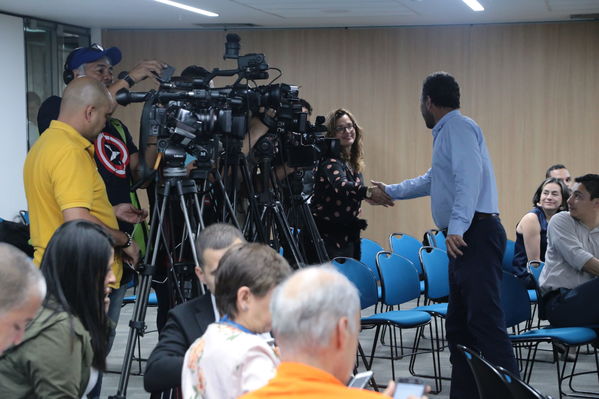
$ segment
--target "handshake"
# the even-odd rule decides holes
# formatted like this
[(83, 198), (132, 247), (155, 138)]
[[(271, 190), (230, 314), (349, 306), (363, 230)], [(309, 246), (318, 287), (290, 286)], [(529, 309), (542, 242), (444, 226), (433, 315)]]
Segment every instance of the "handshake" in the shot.
[(385, 191), (385, 184), (381, 182), (371, 181), (374, 186), (369, 187), (366, 196), (366, 201), (371, 205), (381, 205), (386, 207), (390, 206), (394, 206), (393, 200)]

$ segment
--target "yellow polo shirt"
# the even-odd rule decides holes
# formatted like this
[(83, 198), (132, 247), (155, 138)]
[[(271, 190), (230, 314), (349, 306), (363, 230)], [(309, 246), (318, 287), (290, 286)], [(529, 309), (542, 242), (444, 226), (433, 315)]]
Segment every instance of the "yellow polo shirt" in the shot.
[[(46, 247), (55, 230), (64, 223), (63, 210), (77, 207), (86, 208), (97, 218), (108, 227), (118, 230), (118, 224), (111, 204), (108, 199), (105, 185), (98, 171), (94, 158), (94, 145), (68, 124), (54, 120), (33, 146), (26, 157), (24, 168), (24, 182), (30, 219), (31, 242), (35, 249), (34, 261), (39, 267)], [(112, 267), (118, 283), (112, 288), (118, 288), (122, 274), (122, 260), (115, 256), (115, 262)]]

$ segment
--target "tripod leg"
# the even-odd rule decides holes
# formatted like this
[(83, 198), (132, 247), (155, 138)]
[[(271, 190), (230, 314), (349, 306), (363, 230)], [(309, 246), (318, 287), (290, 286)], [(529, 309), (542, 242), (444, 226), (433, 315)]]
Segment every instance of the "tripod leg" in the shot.
[(247, 164), (247, 160), (245, 158), (241, 158), (239, 167), (240, 167), (242, 174), (243, 180), (248, 192), (248, 197), (250, 208), (250, 212), (251, 218), (254, 223), (254, 227), (257, 233), (258, 241), (266, 243), (268, 239), (265, 229), (261, 222), (260, 214), (255, 192), (253, 186), (249, 172), (249, 168)]
[[(125, 351), (120, 378), (116, 396), (109, 397), (112, 399), (118, 399), (125, 398), (130, 374), (132, 360), (134, 355), (137, 338), (143, 336), (146, 328), (145, 319), (148, 297), (150, 291), (152, 276), (154, 272), (156, 260), (161, 233), (161, 226), (166, 208), (167, 199), (162, 203), (158, 221), (153, 221), (151, 231), (156, 233), (152, 254), (152, 264), (141, 265), (142, 271), (142, 277), (139, 286), (138, 295), (136, 299), (133, 314), (129, 324), (130, 329)], [(168, 193), (170, 189), (168, 181), (165, 185), (165, 198), (168, 198)], [(147, 261), (150, 251), (148, 250), (146, 254), (145, 261)]]
[(301, 215), (303, 219), (304, 223), (304, 228), (308, 230), (311, 239), (315, 247), (318, 258), (320, 263), (326, 262), (330, 260), (325, 247), (324, 242), (319, 232), (309, 207), (302, 199), (300, 206), (301, 210)]
[(189, 241), (194, 262), (194, 266), (199, 267), (199, 263), (195, 243), (195, 236), (192, 229), (188, 210), (186, 205), (181, 181), (179, 179), (176, 183), (176, 185), (180, 201), (181, 209), (183, 213), (185, 224), (188, 234)]
[[(224, 205), (229, 213), (230, 218), (235, 226), (240, 230), (240, 226), (236, 217), (235, 212), (225, 188), (224, 184), (222, 180), (222, 177), (219, 172), (215, 168), (212, 172), (215, 178), (216, 183), (220, 190), (223, 197)], [(227, 219), (223, 219), (224, 222)]]
[(291, 252), (296, 265), (299, 267), (303, 267), (305, 265), (305, 261), (303, 256), (299, 250), (298, 246), (296, 242), (293, 238), (291, 234), (289, 223), (285, 217), (281, 203), (277, 201), (272, 209), (274, 211), (275, 221), (278, 228), (279, 232), (283, 237), (287, 246)]

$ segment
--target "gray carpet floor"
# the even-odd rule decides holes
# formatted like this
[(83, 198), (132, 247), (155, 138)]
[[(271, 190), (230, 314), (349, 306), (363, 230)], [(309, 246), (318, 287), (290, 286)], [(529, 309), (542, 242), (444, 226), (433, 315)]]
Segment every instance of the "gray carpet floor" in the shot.
[[(133, 305), (128, 305), (123, 308), (117, 330), (117, 334), (113, 348), (108, 360), (109, 373), (104, 376), (101, 398), (116, 394), (118, 387), (121, 367), (129, 332), (128, 324), (133, 310)], [(555, 398), (559, 397), (557, 385), (556, 366), (552, 361), (551, 345), (547, 344), (542, 344), (534, 368), (531, 384), (540, 391)], [(378, 345), (376, 354), (382, 358), (375, 358), (373, 365), (374, 376), (378, 384), (386, 384), (392, 375), (390, 360), (382, 357), (389, 357), (390, 349), (387, 345)], [(132, 374), (129, 380), (125, 398), (134, 399), (149, 398), (149, 394), (143, 390), (143, 377), (137, 375), (146, 365), (142, 363), (134, 362), (131, 369)], [(158, 340), (158, 334), (155, 329), (156, 308), (149, 307), (146, 319), (149, 331), (141, 340), (141, 356), (146, 359)], [(583, 389), (599, 392), (599, 377), (597, 373), (576, 377), (575, 382), (576, 386)], [(415, 370), (422, 374), (432, 374), (432, 359), (430, 354), (422, 354), (417, 357)], [(594, 356), (581, 353), (576, 371), (591, 370), (596, 370)], [(360, 335), (360, 342), (366, 353), (369, 355), (375, 330), (363, 330)], [(408, 366), (409, 358), (405, 357), (395, 361), (396, 377), (409, 376)], [(448, 349), (441, 351), (441, 367), (443, 376), (449, 376), (451, 368), (449, 362)], [(432, 398), (444, 399), (449, 397), (449, 381), (443, 381), (441, 393), (434, 395), (428, 395)], [(415, 335), (413, 331), (405, 331), (402, 336), (405, 347), (411, 346)], [(421, 341), (421, 348), (430, 348), (430, 335), (427, 331)], [(358, 370), (363, 372), (364, 366), (360, 361)], [(424, 378), (423, 381), (431, 385), (433, 380)], [(389, 340), (388, 334), (384, 342), (388, 344)], [(365, 315), (373, 311), (367, 308)], [(586, 352), (586, 347), (580, 352)], [(409, 305), (402, 308), (408, 309)], [(599, 398), (599, 393), (595, 397)]]

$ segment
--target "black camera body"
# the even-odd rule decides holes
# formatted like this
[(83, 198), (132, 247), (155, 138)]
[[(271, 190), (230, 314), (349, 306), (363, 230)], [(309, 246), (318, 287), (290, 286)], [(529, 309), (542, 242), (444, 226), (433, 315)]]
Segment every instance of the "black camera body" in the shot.
[[(324, 137), (325, 127), (321, 125), (325, 118), (317, 119), (315, 126), (309, 123), (300, 103), (298, 87), (283, 83), (258, 86), (248, 84), (259, 79), (267, 79), (269, 67), (263, 54), (254, 53), (239, 56), (239, 35), (227, 34), (224, 59), (237, 59), (237, 69), (223, 70), (216, 68), (210, 72), (198, 66), (191, 66), (185, 69), (181, 76), (171, 76), (174, 69), (169, 67), (169, 72), (157, 78), (160, 83), (159, 89), (146, 92), (132, 92), (122, 89), (116, 95), (117, 102), (123, 106), (133, 102), (145, 102), (141, 123), (140, 151), (144, 151), (148, 136), (158, 136), (158, 150), (163, 152), (166, 164), (174, 175), (183, 175), (186, 153), (199, 160), (202, 167), (207, 168), (217, 154), (221, 139), (241, 141), (246, 135), (249, 117), (270, 108), (276, 111), (274, 130), (280, 147), (275, 150), (284, 154), (289, 166), (307, 168), (323, 157), (338, 152), (338, 142)], [(220, 76), (238, 76), (233, 84), (219, 88), (212, 88), (210, 84), (213, 78)]]

